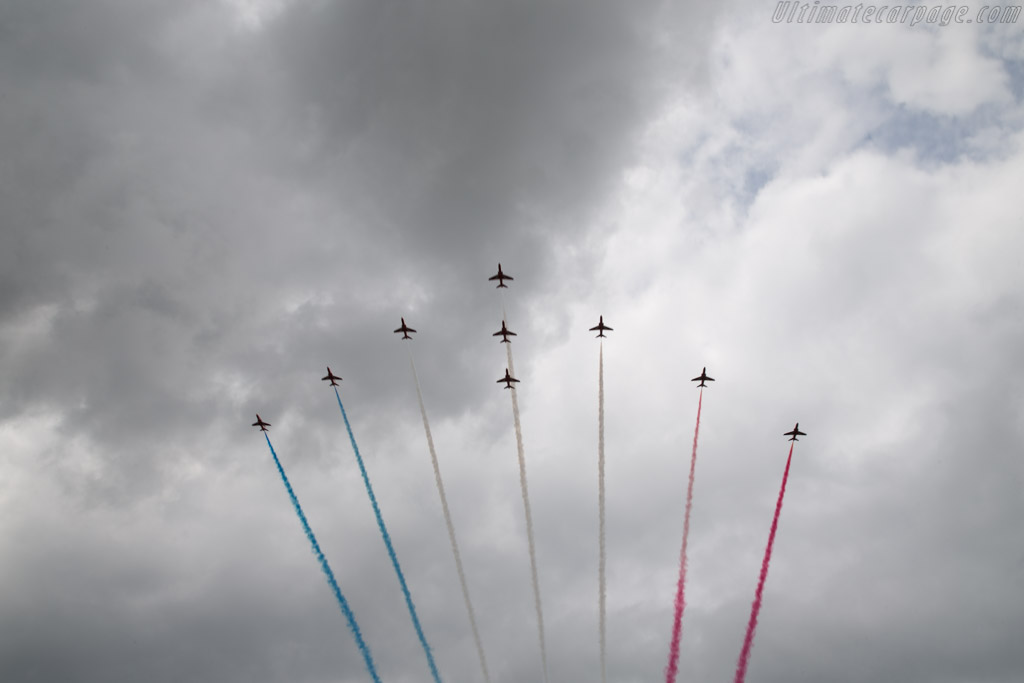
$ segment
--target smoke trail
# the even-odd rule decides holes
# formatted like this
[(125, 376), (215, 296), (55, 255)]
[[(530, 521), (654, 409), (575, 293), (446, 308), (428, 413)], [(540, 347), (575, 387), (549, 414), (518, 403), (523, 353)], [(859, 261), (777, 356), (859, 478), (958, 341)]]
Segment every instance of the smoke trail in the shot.
[[(542, 607), (536, 565), (535, 549), (526, 475), (526, 468), (519, 410), (515, 387), (510, 391), (512, 403), (518, 458), (520, 470), (521, 487), (525, 513), (526, 527), (531, 567), (531, 574), (535, 598), (535, 605), (538, 621), (538, 630), (544, 680), (547, 681), (547, 664)], [(509, 371), (514, 374), (514, 367), (511, 349), (511, 344), (506, 346)]]
[(410, 350), (410, 362), (416, 387), (417, 396), (425, 430), (426, 437), (434, 471), (436, 483), (450, 540), (460, 584), (465, 602), (476, 647), (480, 661), (485, 682), (490, 683), (490, 679), (475, 617), (464, 572), (461, 558), (440, 472), (435, 448), (430, 429), (419, 382), (412, 356)]
[(269, 435), (265, 434), (266, 441), (295, 510), (323, 571), (352, 632), (369, 673), (375, 683), (381, 683), (372, 658), (367, 646), (363, 640), (360, 629), (350, 608), (337, 583), (334, 575), (325, 557), (305, 516), (275, 451), (269, 439)]
[(385, 544), (400, 584), (415, 630), (423, 648), (435, 683), (440, 683), (439, 675), (430, 649), (427, 643), (417, 616), (413, 602), (389, 535), (383, 520), (348, 419), (337, 388), (335, 386), (334, 390), (359, 467)]
[(606, 565), (605, 530), (605, 483), (604, 402), (603, 357), (603, 340), (600, 346), (599, 363), (598, 460), (599, 525), (599, 633), (601, 676), (602, 683), (606, 682), (606, 578), (605, 573)]
[(696, 460), (703, 390), (701, 389), (699, 397), (697, 416), (693, 442), (684, 520), (684, 527), (682, 545), (680, 556), (680, 569), (675, 600), (675, 610), (668, 665), (666, 669), (666, 683), (674, 683), (677, 672), (682, 618), (685, 607), (685, 586), (687, 563), (687, 548), (689, 531)]
[(744, 683), (745, 679), (763, 595), (763, 591), (769, 567), (772, 549), (777, 528), (790, 467), (794, 443), (791, 446), (788, 457), (771, 528), (760, 573), (759, 581), (752, 606), (752, 610), (740, 656), (738, 661), (734, 683)]

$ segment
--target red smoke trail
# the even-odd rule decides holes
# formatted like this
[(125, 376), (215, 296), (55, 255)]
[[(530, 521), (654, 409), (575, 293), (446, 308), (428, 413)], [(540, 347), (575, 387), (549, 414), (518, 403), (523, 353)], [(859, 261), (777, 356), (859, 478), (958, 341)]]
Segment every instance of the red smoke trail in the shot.
[(675, 612), (668, 664), (666, 670), (666, 683), (674, 683), (677, 671), (682, 618), (685, 607), (685, 600), (684, 593), (686, 576), (687, 552), (696, 458), (703, 390), (701, 389), (699, 399), (695, 430), (693, 442), (685, 512), (683, 537), (680, 558), (680, 570), (675, 601)]
[(744, 683), (745, 679), (763, 595), (763, 591), (768, 571), (771, 555), (789, 472), (794, 443), (791, 446), (788, 457), (766, 549), (761, 569), (759, 580), (742, 650), (738, 661), (734, 683)]

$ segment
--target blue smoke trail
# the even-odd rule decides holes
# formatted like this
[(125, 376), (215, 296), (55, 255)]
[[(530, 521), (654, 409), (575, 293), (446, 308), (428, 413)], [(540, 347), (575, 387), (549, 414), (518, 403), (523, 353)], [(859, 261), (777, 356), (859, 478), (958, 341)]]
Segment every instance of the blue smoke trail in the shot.
[(299, 517), (301, 523), (330, 586), (333, 591), (351, 630), (370, 674), (375, 683), (381, 683), (375, 668), (374, 662), (367, 646), (363, 640), (360, 629), (350, 608), (337, 583), (334, 575), (327, 561), (303, 512), (299, 502), (291, 486), (283, 468), (269, 439), (269, 435), (265, 434), (266, 440), (292, 503)]
[(357, 461), (386, 547), (399, 581), (416, 632), (426, 655), (431, 673), (435, 683), (441, 683), (437, 669), (429, 646), (426, 641), (423, 631), (416, 613), (414, 605), (390, 538), (383, 520), (348, 419), (336, 386), (334, 390)]

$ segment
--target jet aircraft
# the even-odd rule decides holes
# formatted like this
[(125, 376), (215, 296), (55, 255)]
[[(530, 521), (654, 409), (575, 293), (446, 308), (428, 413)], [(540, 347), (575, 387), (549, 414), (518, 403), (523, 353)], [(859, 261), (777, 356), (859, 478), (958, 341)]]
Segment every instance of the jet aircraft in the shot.
[(507, 336), (517, 336), (517, 334), (507, 329), (505, 321), (502, 320), (502, 329), (492, 335), (493, 336), (503, 336), (502, 343), (511, 343)]
[(402, 323), (401, 327), (393, 331), (397, 333), (401, 332), (403, 335), (402, 339), (413, 339), (409, 334), (411, 332), (415, 334), (416, 330), (407, 326), (404, 320), (404, 317), (401, 318)]
[(520, 381), (512, 377), (511, 376), (508, 369), (507, 369), (504, 377), (497, 380), (497, 383), (505, 382), (507, 386), (503, 388), (509, 389), (513, 388), (512, 385), (513, 382), (517, 383)]
[(338, 386), (337, 381), (343, 380), (342, 378), (333, 374), (331, 370), (328, 365), (327, 370), (328, 372), (326, 376), (322, 378), (322, 381), (330, 381), (330, 386)]
[(261, 419), (258, 413), (256, 414), (257, 420), (250, 426), (259, 426), (261, 431), (270, 431), (266, 428), (272, 425), (266, 422)]
[(499, 262), (498, 267), (498, 273), (495, 275), (489, 278), (488, 277), (489, 281), (498, 280), (499, 282), (496, 288), (508, 288), (506, 284), (504, 284), (504, 280), (512, 281), (514, 278), (503, 273), (501, 264)]
[(706, 367), (704, 367), (700, 376), (694, 378), (690, 381), (699, 381), (698, 387), (703, 387), (708, 386), (704, 383), (707, 381), (715, 381), (714, 379), (706, 375)]
[(597, 326), (590, 328), (590, 331), (599, 331), (599, 334), (595, 337), (607, 337), (604, 335), (604, 331), (611, 331), (614, 329), (607, 326), (603, 323), (603, 315), (602, 315)]
[(798, 441), (797, 436), (800, 435), (806, 435), (806, 433), (799, 430), (799, 423), (796, 423), (794, 428), (792, 431), (784, 433), (785, 436), (790, 436), (790, 441)]

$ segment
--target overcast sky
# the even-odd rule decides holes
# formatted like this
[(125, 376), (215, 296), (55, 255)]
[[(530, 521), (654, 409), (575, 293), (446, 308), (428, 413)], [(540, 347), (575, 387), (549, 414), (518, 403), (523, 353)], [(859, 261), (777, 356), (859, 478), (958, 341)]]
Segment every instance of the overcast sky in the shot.
[[(1024, 19), (1010, 24), (774, 24), (775, 4), (740, 0), (716, 5), (600, 0), (396, 3), (376, 0), (66, 1), (0, 1), (0, 679), (7, 682), (368, 682), (364, 664), (295, 515), (261, 434), (249, 426), (258, 410), (386, 682), (428, 680), (429, 673), (369, 504), (333, 394), (319, 379), (331, 365), (443, 681), (482, 681), (443, 519), (409, 365), (414, 354), (491, 675), (497, 683), (542, 680), (509, 392), (494, 383), (507, 366), (497, 338), (504, 305), (512, 331), (551, 681), (598, 681), (597, 462), (598, 315), (615, 329), (605, 341), (609, 681), (659, 681), (667, 661), (697, 390), (688, 380), (704, 366), (717, 381), (703, 395), (679, 681), (732, 680), (789, 445), (781, 434), (798, 421), (808, 435), (797, 444), (747, 680), (768, 683), (1019, 683), (1024, 677), (1024, 136)], [(516, 280), (499, 293), (487, 279), (500, 263)], [(402, 317), (419, 332), (411, 343), (390, 333)]]

